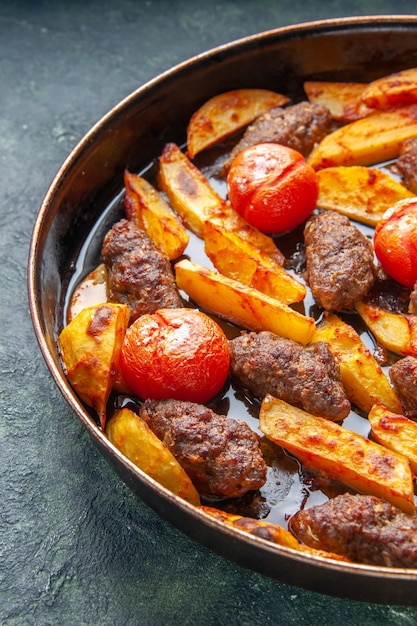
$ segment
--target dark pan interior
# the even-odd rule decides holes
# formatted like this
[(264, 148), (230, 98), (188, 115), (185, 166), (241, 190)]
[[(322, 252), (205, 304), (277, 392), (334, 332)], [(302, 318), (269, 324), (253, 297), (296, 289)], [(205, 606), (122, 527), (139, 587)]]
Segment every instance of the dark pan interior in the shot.
[(137, 469), (112, 446), (97, 427), (95, 421), (73, 393), (60, 368), (56, 343), (63, 315), (63, 305), (69, 270), (69, 260), (74, 259), (87, 234), (111, 199), (122, 190), (124, 168), (138, 172), (158, 155), (167, 141), (184, 144), (187, 123), (193, 112), (205, 101), (217, 93), (240, 87), (263, 87), (301, 98), (303, 80), (368, 81), (391, 72), (417, 66), (417, 17), (374, 17), (331, 20), (278, 29), (223, 46), (180, 65), (138, 89), (100, 120), (71, 153), (55, 177), (40, 209), (33, 233), (28, 266), (28, 287), (31, 312), (35, 330), (44, 358), (60, 390), (92, 436), (104, 455), (130, 488), (167, 520), (198, 541), (252, 569), (295, 585), (330, 594), (368, 601), (416, 605), (417, 570), (404, 570), (345, 564), (305, 556), (226, 527), (174, 496)]

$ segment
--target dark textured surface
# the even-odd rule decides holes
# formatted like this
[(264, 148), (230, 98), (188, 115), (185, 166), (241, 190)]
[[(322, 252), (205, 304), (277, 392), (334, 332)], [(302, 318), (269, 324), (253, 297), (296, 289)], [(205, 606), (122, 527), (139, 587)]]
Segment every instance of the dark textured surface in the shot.
[(132, 494), (110, 469), (59, 394), (44, 365), (33, 334), (26, 297), (26, 260), (32, 226), (40, 203), (52, 177), (73, 146), (97, 119), (135, 88), (176, 63), (216, 45), (252, 33), (292, 23), (337, 16), (400, 13), (415, 13), (416, 1), (373, 0), (343, 1), (268, 0), (158, 1), (108, 0), (0, 1), (0, 333), (0, 624), (243, 624), (328, 624), (403, 625), (417, 623), (417, 609), (374, 605), (332, 598), (285, 585), (230, 563), (177, 532)]

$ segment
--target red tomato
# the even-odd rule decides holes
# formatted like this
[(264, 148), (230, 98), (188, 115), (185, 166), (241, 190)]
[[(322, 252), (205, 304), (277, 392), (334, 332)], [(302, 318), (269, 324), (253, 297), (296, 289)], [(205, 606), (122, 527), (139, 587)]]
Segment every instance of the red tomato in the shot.
[(375, 253), (384, 271), (392, 278), (401, 284), (412, 289), (417, 280), (417, 198), (398, 201), (394, 206), (387, 210), (375, 229), (374, 238), (374, 245)]
[(161, 309), (155, 313), (141, 316), (127, 329), (121, 355), (120, 367), (126, 382), (133, 392), (143, 399), (151, 398), (156, 399), (168, 398), (203, 403), (209, 400), (219, 392), (225, 383), (229, 371), (230, 357), (228, 341), (221, 327), (204, 313), (188, 308), (182, 309)]
[(317, 174), (300, 153), (290, 148), (278, 144), (264, 143), (247, 148), (238, 154), (230, 167), (227, 179), (229, 199), (234, 209), (252, 225), (267, 234), (281, 234), (294, 228), (305, 220), (311, 214), (317, 202), (319, 186)]

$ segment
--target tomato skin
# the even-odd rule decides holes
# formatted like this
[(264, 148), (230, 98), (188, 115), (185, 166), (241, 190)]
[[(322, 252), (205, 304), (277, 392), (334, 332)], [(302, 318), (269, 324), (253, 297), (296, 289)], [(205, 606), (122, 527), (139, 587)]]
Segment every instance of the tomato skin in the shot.
[(318, 196), (319, 186), (317, 174), (300, 153), (290, 148), (278, 144), (264, 143), (247, 148), (238, 154), (230, 167), (227, 179), (229, 199), (234, 209), (252, 225), (267, 234), (280, 234), (293, 229), (309, 217), (315, 207)]
[(387, 210), (375, 229), (374, 238), (374, 247), (377, 258), (384, 271), (392, 278), (407, 288), (412, 289), (417, 281), (417, 197), (400, 201)]
[(230, 352), (227, 338), (218, 324), (202, 312), (188, 308), (182, 309), (161, 309), (155, 313), (141, 316), (127, 329), (121, 353), (120, 365), (123, 376), (131, 390), (141, 398), (163, 399), (168, 398), (203, 403), (215, 396), (222, 388), (228, 376), (230, 364)]

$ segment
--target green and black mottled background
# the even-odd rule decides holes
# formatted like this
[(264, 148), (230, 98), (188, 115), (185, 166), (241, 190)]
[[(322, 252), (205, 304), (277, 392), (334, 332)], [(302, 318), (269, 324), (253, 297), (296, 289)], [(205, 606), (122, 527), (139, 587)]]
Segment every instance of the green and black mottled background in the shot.
[(391, 607), (336, 599), (283, 584), (229, 562), (191, 540), (165, 522), (128, 490), (100, 455), (87, 433), (64, 401), (47, 371), (34, 337), (26, 297), (26, 264), (31, 231), (40, 203), (53, 176), (73, 146), (103, 114), (140, 85), (179, 62), (212, 47), (257, 32), (299, 22), (343, 16), (416, 13), (417, 1), (407, 0), (117, 0), (0, 0), (0, 625), (27, 625), (263, 625), (408, 625), (417, 623), (417, 608)]

